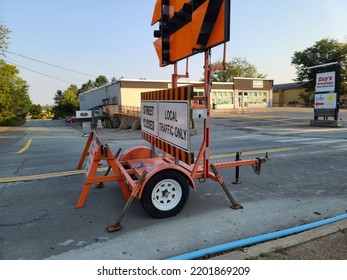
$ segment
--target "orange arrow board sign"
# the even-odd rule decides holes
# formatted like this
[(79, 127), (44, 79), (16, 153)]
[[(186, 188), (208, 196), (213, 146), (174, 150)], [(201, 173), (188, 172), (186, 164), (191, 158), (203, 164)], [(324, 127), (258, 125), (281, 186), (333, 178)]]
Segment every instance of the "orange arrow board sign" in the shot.
[(165, 0), (157, 0), (152, 20), (152, 25), (159, 22), (160, 26), (160, 34), (154, 44), (161, 66), (172, 64), (180, 60), (213, 47), (222, 43), (229, 41), (230, 25), (230, 0)]

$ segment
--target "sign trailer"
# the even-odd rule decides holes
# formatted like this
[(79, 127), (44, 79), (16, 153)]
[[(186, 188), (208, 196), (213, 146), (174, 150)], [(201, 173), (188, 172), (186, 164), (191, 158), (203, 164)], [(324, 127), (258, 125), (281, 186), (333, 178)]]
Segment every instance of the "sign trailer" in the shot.
[[(141, 93), (141, 120), (142, 138), (151, 144), (151, 147), (143, 146), (132, 147), (122, 154), (120, 148), (114, 157), (107, 143), (102, 142), (94, 130), (90, 135), (77, 168), (81, 169), (85, 159), (89, 159), (86, 167), (87, 177), (76, 207), (83, 207), (91, 185), (96, 183), (100, 186), (105, 182), (117, 181), (126, 201), (114, 224), (106, 229), (111, 232), (121, 230), (121, 221), (131, 204), (134, 198), (139, 199), (145, 211), (154, 218), (164, 218), (176, 215), (183, 209), (189, 196), (189, 189), (197, 190), (196, 180), (203, 184), (208, 178), (219, 183), (228, 197), (232, 209), (238, 209), (243, 208), (234, 199), (217, 169), (236, 167), (236, 182), (240, 183), (238, 176), (240, 166), (252, 166), (256, 174), (260, 173), (261, 164), (266, 162), (268, 157), (266, 152), (265, 158), (250, 159), (244, 160), (239, 157), (241, 153), (237, 153), (234, 161), (210, 164), (210, 107), (211, 73), (216, 70), (224, 70), (226, 63), (225, 59), (226, 43), (229, 39), (230, 0), (181, 1), (157, 0), (153, 17), (152, 24), (159, 22), (159, 31), (155, 32), (156, 41), (155, 46), (161, 66), (174, 65), (174, 73), (172, 77), (172, 88), (157, 91)], [(178, 61), (200, 52), (204, 52), (204, 84), (177, 87), (177, 79), (183, 77), (176, 73)], [(190, 130), (191, 116), (203, 117), (204, 127), (200, 148), (196, 156), (192, 152)], [(211, 62), (211, 48), (220, 44), (224, 44), (224, 53), (223, 66), (213, 66)], [(109, 166), (104, 176), (97, 176), (96, 170), (101, 161), (106, 161)], [(204, 87), (204, 96), (195, 96), (194, 92), (196, 87)]]

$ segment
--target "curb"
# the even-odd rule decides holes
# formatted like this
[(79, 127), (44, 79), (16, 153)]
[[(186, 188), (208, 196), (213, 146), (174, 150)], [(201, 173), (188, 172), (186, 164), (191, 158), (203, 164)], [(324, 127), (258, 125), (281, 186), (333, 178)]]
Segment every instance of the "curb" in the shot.
[(274, 251), (280, 248), (286, 248), (290, 247), (322, 237), (338, 232), (338, 231), (347, 229), (347, 220), (346, 219), (327, 225), (323, 226), (310, 230), (299, 233), (286, 237), (267, 242), (254, 245), (255, 246), (245, 247), (241, 250), (236, 250), (210, 258), (208, 260), (245, 260), (245, 259), (259, 256), (262, 253), (269, 253)]

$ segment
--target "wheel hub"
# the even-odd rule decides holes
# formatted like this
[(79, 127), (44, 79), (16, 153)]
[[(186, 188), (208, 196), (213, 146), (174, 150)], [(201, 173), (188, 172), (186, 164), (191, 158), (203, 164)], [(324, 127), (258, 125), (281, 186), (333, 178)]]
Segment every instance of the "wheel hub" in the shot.
[(170, 194), (170, 191), (167, 189), (166, 189), (162, 191), (162, 197), (168, 198)]
[(152, 201), (155, 207), (160, 210), (164, 211), (168, 211), (174, 208), (179, 203), (182, 196), (182, 191), (179, 183), (176, 181), (172, 179), (166, 179), (161, 181), (153, 188), (152, 195)]

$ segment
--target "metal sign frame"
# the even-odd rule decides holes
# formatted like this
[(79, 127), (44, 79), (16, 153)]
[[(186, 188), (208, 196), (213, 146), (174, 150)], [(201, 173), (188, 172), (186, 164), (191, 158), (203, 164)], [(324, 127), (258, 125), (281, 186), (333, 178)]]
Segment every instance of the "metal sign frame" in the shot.
[(338, 120), (339, 106), (340, 84), (340, 65), (338, 62), (334, 62), (310, 67), (307, 69), (312, 69), (315, 73), (315, 89), (314, 116), (314, 120), (318, 120), (319, 117), (323, 117), (326, 121), (329, 117), (333, 117), (336, 121)]

